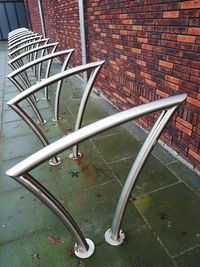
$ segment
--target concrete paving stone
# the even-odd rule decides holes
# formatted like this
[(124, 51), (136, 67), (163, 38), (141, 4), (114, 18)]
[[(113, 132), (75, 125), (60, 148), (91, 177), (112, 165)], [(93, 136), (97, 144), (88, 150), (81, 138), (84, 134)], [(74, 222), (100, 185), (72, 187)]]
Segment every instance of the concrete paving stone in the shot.
[(31, 155), (33, 153), (37, 151), (43, 147), (41, 143), (36, 136), (28, 134), (29, 135), (23, 135), (10, 138), (6, 138), (3, 143), (2, 148), (2, 159), (5, 160), (16, 158), (18, 157)]
[(179, 267), (186, 267), (188, 266), (199, 267), (200, 259), (200, 246), (199, 246), (195, 248), (190, 251), (187, 252), (182, 255), (181, 255), (176, 258), (175, 259)]
[[(59, 219), (39, 200), (31, 193), (23, 188), (18, 190), (6, 193), (0, 196), (0, 215), (1, 213), (0, 220), (0, 234), (1, 238), (0, 240), (0, 244), (20, 238), (26, 235), (50, 226), (60, 223)], [(49, 187), (53, 187), (55, 192), (55, 182), (53, 186), (50, 181), (48, 183)]]
[(70, 159), (66, 156), (62, 158), (63, 163), (57, 167), (53, 168), (54, 173), (57, 178), (57, 182), (59, 186), (60, 190), (63, 195), (69, 194), (77, 191), (84, 190), (87, 188), (93, 187), (112, 180), (115, 178), (111, 170), (106, 166), (101, 157), (96, 150), (92, 150), (91, 152), (86, 155), (75, 160)]
[(153, 229), (170, 253), (172, 255), (176, 255), (200, 243), (200, 231), (199, 227), (200, 221), (199, 208), (200, 202), (200, 198), (195, 194), (186, 186), (182, 183), (181, 183), (150, 194), (145, 194), (138, 197), (134, 202), (136, 206), (141, 212)]
[(96, 247), (95, 254), (90, 258), (80, 262), (80, 267), (102, 267), (100, 266), (108, 267), (112, 266), (119, 267), (134, 267), (145, 266), (143, 267), (152, 266), (158, 267), (163, 266), (170, 267), (175, 266), (172, 259), (170, 259), (162, 248), (157, 240), (146, 226), (140, 226), (131, 231), (127, 233), (127, 236), (123, 244), (119, 246), (111, 246), (108, 244), (101, 244)]
[[(174, 175), (161, 163), (152, 155), (147, 159), (147, 160), (140, 174), (133, 190), (132, 195), (136, 196), (142, 194), (155, 190), (174, 183), (178, 182), (178, 178)], [(109, 164), (114, 173), (115, 173), (120, 180), (122, 184), (124, 184), (128, 174), (135, 159), (136, 158), (132, 158), (128, 159), (123, 159), (114, 163)]]
[(61, 225), (61, 226), (54, 227), (50, 228), (46, 227), (42, 230), (38, 232), (32, 233), (28, 236), (24, 237), (23, 234), (20, 239), (10, 242), (0, 246), (1, 267), (9, 267), (13, 266), (18, 267), (26, 267), (30, 266), (39, 267), (74, 267), (79, 265), (79, 259), (74, 256), (72, 249), (74, 245), (74, 241), (65, 227)]
[[(104, 235), (105, 231), (111, 227), (114, 212), (121, 189), (120, 185), (115, 181), (96, 186), (92, 188), (71, 194), (64, 197), (64, 201), (65, 205), (81, 228), (84, 234), (93, 240), (98, 244), (99, 243), (104, 242)], [(140, 226), (140, 225), (144, 225), (144, 221), (137, 211), (130, 202), (127, 207), (122, 225), (122, 228), (125, 233)]]
[(127, 133), (120, 133), (110, 136), (105, 136), (101, 138), (95, 139), (93, 141), (99, 151), (103, 156), (107, 162), (112, 162), (123, 158), (130, 157), (134, 157), (138, 152), (141, 145), (133, 138), (132, 138), (130, 134), (126, 132)]
[(200, 193), (200, 177), (198, 174), (187, 167), (182, 163), (180, 162), (174, 162), (176, 163), (172, 163), (167, 166), (174, 174), (182, 180), (184, 181), (192, 188), (197, 192)]

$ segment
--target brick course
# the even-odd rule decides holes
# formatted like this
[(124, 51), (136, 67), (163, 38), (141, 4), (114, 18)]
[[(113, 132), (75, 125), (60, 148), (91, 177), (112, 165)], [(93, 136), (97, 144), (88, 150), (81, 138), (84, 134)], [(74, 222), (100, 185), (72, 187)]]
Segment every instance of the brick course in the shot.
[[(86, 39), (87, 47), (87, 62), (105, 58), (106, 62), (99, 75), (96, 85), (109, 100), (121, 110), (146, 102), (183, 92), (189, 94), (186, 103), (180, 107), (174, 118), (163, 133), (161, 139), (194, 165), (196, 168), (200, 169), (200, 94), (200, 80), (199, 76), (200, 70), (199, 54), (200, 50), (200, 1), (172, 1), (154, 0), (150, 1), (114, 0), (90, 0), (85, 2)], [(77, 65), (81, 63), (78, 5), (76, 0), (62, 1), (42, 0), (43, 6), (47, 36), (53, 41), (60, 41), (60, 49), (76, 47), (76, 53), (73, 57), (72, 65)], [(34, 30), (39, 29), (36, 0), (29, 0)], [(144, 128), (151, 128), (155, 120), (153, 115), (137, 120)]]

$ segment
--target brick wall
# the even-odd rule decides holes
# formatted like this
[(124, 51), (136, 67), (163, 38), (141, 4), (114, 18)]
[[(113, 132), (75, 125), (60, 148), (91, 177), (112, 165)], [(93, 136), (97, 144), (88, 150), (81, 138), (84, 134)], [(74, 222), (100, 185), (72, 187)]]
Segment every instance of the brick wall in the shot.
[(30, 28), (32, 25), (32, 30), (37, 33), (42, 34), (42, 29), (40, 20), (38, 4), (37, 5), (38, 1), (36, 0), (25, 0), (24, 2), (26, 9), (27, 18), (29, 26)]
[[(81, 63), (80, 34), (79, 26), (78, 7), (78, 0), (42, 0), (41, 2), (43, 11), (45, 31), (48, 38), (49, 37), (51, 42), (59, 41), (59, 45), (58, 49), (61, 50), (67, 49), (74, 48), (76, 49), (70, 62), (73, 66), (82, 64)], [(38, 9), (37, 0), (28, 0), (31, 16), (31, 21), (33, 25), (33, 30), (41, 33), (42, 31)], [(40, 29), (38, 26), (39, 23)]]
[[(119, 109), (123, 110), (136, 105), (182, 92), (188, 93), (187, 103), (181, 106), (176, 116), (171, 120), (161, 139), (200, 170), (200, 91), (199, 87), (200, 83), (200, 55), (200, 1), (152, 0), (87, 0), (85, 4), (86, 36), (87, 42), (87, 61), (94, 61), (98, 59), (105, 59), (106, 63), (102, 69), (96, 84), (106, 97), (114, 103)], [(48, 36), (61, 43), (61, 48), (71, 48), (76, 46), (77, 51), (73, 64), (77, 66), (81, 61), (79, 26), (77, 1), (57, 1), (43, 0), (46, 27)], [(137, 121), (145, 128), (150, 128), (155, 120), (155, 116), (148, 116)]]

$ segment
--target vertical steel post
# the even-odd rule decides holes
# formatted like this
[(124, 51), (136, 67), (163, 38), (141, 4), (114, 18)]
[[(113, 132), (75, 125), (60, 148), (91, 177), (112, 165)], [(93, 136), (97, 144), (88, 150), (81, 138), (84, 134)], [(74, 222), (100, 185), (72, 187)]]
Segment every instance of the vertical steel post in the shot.
[[(79, 11), (79, 15), (80, 31), (81, 43), (82, 59), (82, 63), (83, 65), (87, 63), (87, 59), (86, 46), (85, 29), (84, 11), (84, 1), (82, 0), (78, 0)], [(86, 86), (88, 77), (87, 76), (87, 72), (84, 72), (83, 75), (84, 83), (84, 89), (85, 87)]]
[(38, 0), (38, 4), (40, 19), (41, 21), (42, 33), (45, 39), (46, 35), (44, 21), (43, 13), (42, 8), (41, 0)]

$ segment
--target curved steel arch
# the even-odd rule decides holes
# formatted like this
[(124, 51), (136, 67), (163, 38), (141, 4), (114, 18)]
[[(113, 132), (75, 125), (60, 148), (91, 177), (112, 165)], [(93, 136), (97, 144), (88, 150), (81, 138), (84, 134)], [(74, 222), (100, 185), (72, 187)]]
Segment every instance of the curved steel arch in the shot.
[[(6, 174), (14, 179), (25, 187), (39, 198), (50, 209), (56, 214), (65, 225), (77, 242), (76, 248), (83, 254), (88, 251), (88, 247), (82, 242), (84, 241), (83, 236), (78, 226), (74, 221), (66, 210), (52, 194), (35, 179), (29, 174), (29, 172), (50, 158), (65, 150), (106, 130), (116, 126), (156, 111), (164, 110), (153, 127), (150, 133), (138, 154), (138, 155), (130, 171), (120, 196), (116, 211), (117, 216), (115, 216), (118, 226), (119, 226), (123, 217), (129, 196), (134, 186), (136, 178), (138, 177), (140, 171), (144, 164), (146, 159), (159, 137), (163, 129), (179, 105), (186, 99), (187, 95), (185, 93), (180, 95), (172, 96), (164, 99), (158, 100), (132, 108), (128, 110), (120, 112), (116, 114), (100, 120), (82, 128), (60, 139), (28, 157), (10, 169), (6, 171)], [(109, 229), (106, 233), (106, 241), (113, 245), (117, 245), (123, 243), (124, 236), (122, 232), (114, 234), (114, 229)]]
[(9, 42), (8, 44), (10, 49), (12, 50), (13, 47), (18, 46), (18, 43), (21, 43), (22, 41), (26, 41), (26, 39), (28, 39), (32, 37), (34, 37), (38, 35), (37, 33), (29, 33), (23, 36), (21, 36), (18, 38)]
[(8, 48), (8, 49), (10, 52), (16, 49), (14, 49), (17, 45), (17, 47), (21, 47), (24, 43), (29, 42), (33, 40), (34, 40), (42, 39), (44, 37), (42, 35), (38, 35), (36, 36), (30, 37), (26, 39), (21, 41), (14, 45)]
[(31, 42), (27, 43), (23, 45), (8, 53), (8, 55), (11, 59), (15, 57), (17, 53), (18, 56), (20, 54), (20, 50), (28, 49), (28, 48), (41, 43), (47, 44), (49, 40), (49, 38), (43, 38), (45, 39), (40, 39), (35, 41), (35, 40)]
[[(15, 97), (6, 103), (21, 117), (25, 121), (34, 132), (39, 139), (45, 147), (47, 141), (44, 135), (38, 126), (28, 115), (19, 105), (20, 102), (29, 97), (38, 91), (55, 82), (60, 81), (73, 75), (75, 75), (88, 70), (94, 70), (92, 74), (91, 75), (91, 79), (89, 79), (89, 84), (84, 93), (81, 102), (79, 109), (76, 126), (75, 130), (79, 127), (80, 127), (83, 115), (92, 86), (97, 75), (100, 69), (104, 62), (105, 61), (99, 61), (101, 62), (90, 63), (70, 69), (62, 72), (58, 74), (52, 76), (36, 84), (22, 92)], [(58, 101), (60, 93), (60, 88), (61, 84), (59, 83), (58, 82), (57, 90), (57, 94), (56, 101)], [(77, 155), (74, 155), (75, 157), (78, 156), (78, 149), (76, 148)], [(7, 75), (10, 76), (12, 75)]]
[[(6, 77), (17, 87), (17, 89), (21, 92), (25, 90), (29, 90), (29, 88), (27, 89), (22, 87), (22, 86), (17, 80), (15, 77), (25, 71), (29, 68), (34, 66), (38, 64), (48, 60), (48, 66), (47, 66), (45, 78), (47, 78), (49, 74), (51, 65), (53, 59), (62, 55), (66, 55), (66, 57), (64, 63), (63, 63), (66, 68), (67, 66), (69, 61), (74, 51), (74, 49), (68, 49), (70, 50), (66, 50), (53, 53), (47, 55), (37, 59), (24, 65), (11, 73)], [(36, 106), (33, 107), (33, 103), (31, 106), (34, 110), (41, 124), (45, 122)], [(29, 97), (31, 97), (32, 94), (31, 93)], [(56, 46), (53, 48), (56, 49)], [(31, 88), (34, 86), (30, 87)]]

